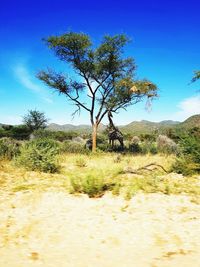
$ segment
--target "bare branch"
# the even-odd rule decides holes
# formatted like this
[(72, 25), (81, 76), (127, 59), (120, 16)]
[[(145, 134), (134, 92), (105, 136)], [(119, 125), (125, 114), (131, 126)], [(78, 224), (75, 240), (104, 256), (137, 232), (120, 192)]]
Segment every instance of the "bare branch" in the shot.
[(80, 116), (80, 107), (77, 103), (77, 107), (78, 107), (72, 114), (72, 119), (74, 119), (75, 115), (78, 113)]
[(165, 173), (168, 173), (166, 169), (161, 165), (155, 163), (151, 163), (149, 164), (148, 164), (142, 167), (136, 169), (130, 168), (132, 167), (127, 167), (124, 169), (124, 173), (140, 174), (141, 172), (141, 171), (145, 170), (146, 171), (153, 171), (159, 169), (157, 168), (161, 168)]

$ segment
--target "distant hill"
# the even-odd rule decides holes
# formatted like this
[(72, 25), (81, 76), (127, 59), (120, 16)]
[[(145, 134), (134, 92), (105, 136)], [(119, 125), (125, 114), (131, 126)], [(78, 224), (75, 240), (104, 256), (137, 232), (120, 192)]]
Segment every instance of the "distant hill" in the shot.
[(180, 125), (178, 126), (189, 128), (196, 127), (200, 127), (200, 114), (196, 114), (198, 115), (194, 115), (185, 120), (184, 122), (180, 123)]
[[(52, 123), (50, 124), (49, 124), (47, 128), (48, 130), (57, 131), (69, 131), (82, 132), (86, 133), (91, 132), (92, 128), (91, 125), (81, 124), (83, 125), (76, 125), (78, 126), (70, 124), (61, 125), (53, 123)], [(105, 125), (101, 124), (99, 126), (99, 130), (101, 131), (105, 129), (106, 127)]]
[[(139, 121), (134, 121), (126, 125), (122, 126), (118, 126), (123, 133), (131, 133), (135, 135), (143, 133), (144, 134), (149, 134), (155, 131), (157, 131), (164, 132), (165, 130), (170, 128), (187, 129), (195, 127), (200, 127), (200, 114), (198, 114), (190, 117), (183, 122), (176, 121), (170, 120), (166, 120), (159, 122), (153, 122), (145, 120)], [(77, 126), (72, 124), (58, 125), (60, 124), (50, 123), (47, 128), (48, 130), (57, 131), (71, 131), (83, 133), (87, 133), (91, 132), (91, 125), (81, 124), (83, 125), (77, 125)], [(100, 124), (99, 129), (100, 132), (106, 129), (106, 125), (102, 124)], [(0, 123), (0, 127), (1, 127), (6, 124), (4, 124)]]
[(50, 123), (52, 124), (49, 124), (47, 128), (50, 130), (57, 131), (81, 131), (79, 130), (87, 131), (91, 129), (91, 126), (87, 125), (80, 125), (76, 126), (71, 124), (58, 125), (60, 124)]
[(159, 122), (152, 122), (144, 120), (137, 122), (139, 121), (135, 121), (125, 126), (120, 127), (121, 130), (125, 133), (129, 133), (131, 132), (137, 135), (137, 134), (144, 133), (144, 134), (151, 133), (155, 131), (158, 131), (163, 132), (167, 129), (171, 128), (178, 129), (189, 129), (195, 127), (200, 127), (200, 114), (198, 114), (190, 117), (184, 121), (182, 122), (167, 120)]
[[(133, 131), (138, 133), (139, 132), (151, 132), (151, 131), (161, 127), (162, 126), (167, 126), (176, 125), (180, 123), (180, 122), (168, 120), (159, 122), (160, 123), (147, 121), (145, 120), (141, 120), (143, 121), (134, 121), (124, 126), (119, 126), (120, 129), (124, 132), (131, 132)], [(77, 125), (77, 126), (70, 124), (61, 125), (53, 123), (48, 126), (49, 131), (50, 130), (55, 131), (73, 131), (86, 132), (90, 132), (91, 130), (91, 125)], [(106, 126), (107, 125), (100, 124), (99, 129), (101, 131), (105, 130)]]
[(168, 125), (166, 126), (172, 125), (176, 125), (181, 123), (178, 121), (169, 120), (165, 120), (158, 123), (161, 125)]
[(142, 133), (144, 134), (148, 134), (157, 131), (163, 130), (163, 132), (166, 128), (170, 128), (176, 126), (180, 124), (181, 123), (177, 121), (167, 120), (159, 122), (154, 122), (144, 120), (140, 121), (134, 121), (127, 125), (119, 127), (125, 133), (129, 133), (131, 132), (137, 135)]
[(7, 124), (1, 123), (0, 124), (0, 128), (4, 127), (3, 126), (7, 127), (9, 126), (13, 127), (12, 126)]

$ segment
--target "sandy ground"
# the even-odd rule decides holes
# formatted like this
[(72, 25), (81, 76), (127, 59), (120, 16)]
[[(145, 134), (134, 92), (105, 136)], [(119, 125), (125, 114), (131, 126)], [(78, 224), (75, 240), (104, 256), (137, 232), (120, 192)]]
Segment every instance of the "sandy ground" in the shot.
[(127, 201), (120, 197), (114, 197), (108, 194), (98, 199), (90, 199), (86, 196), (74, 196), (61, 192), (47, 192), (39, 193), (27, 191), (9, 194), (2, 193), (0, 197), (0, 267), (26, 267), (30, 266), (59, 267), (144, 267), (200, 267), (200, 206), (188, 196), (180, 196), (157, 194), (139, 194)]

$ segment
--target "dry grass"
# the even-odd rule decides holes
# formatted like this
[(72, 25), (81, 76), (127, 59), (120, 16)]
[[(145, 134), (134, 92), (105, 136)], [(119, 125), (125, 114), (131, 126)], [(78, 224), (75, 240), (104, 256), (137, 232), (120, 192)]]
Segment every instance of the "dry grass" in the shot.
[[(87, 177), (101, 177), (107, 185), (112, 184), (113, 194), (117, 195), (121, 193), (128, 199), (140, 191), (147, 193), (152, 193), (161, 192), (165, 194), (176, 194), (185, 193), (197, 196), (197, 199), (200, 194), (199, 183), (199, 177), (183, 177), (174, 173), (166, 174), (159, 170), (151, 172), (145, 172), (140, 175), (124, 173), (124, 169), (128, 167), (135, 169), (153, 162), (162, 165), (165, 169), (169, 170), (171, 165), (175, 160), (174, 156), (152, 155), (138, 156), (126, 155), (110, 154), (94, 154), (88, 155), (66, 154), (60, 155), (60, 160), (62, 168), (60, 174), (49, 174), (30, 171), (27, 171), (22, 168), (17, 168), (12, 162), (6, 161), (1, 162), (0, 167), (0, 180), (1, 190), (13, 192), (24, 191), (66, 191), (71, 192), (71, 179), (80, 181), (85, 179)], [(79, 163), (80, 159), (85, 164), (77, 164), (77, 158)]]
[[(200, 181), (198, 177), (183, 177), (174, 173), (166, 174), (161, 170), (148, 173), (144, 172), (139, 175), (123, 173), (124, 168), (128, 167), (137, 168), (152, 162), (163, 165), (168, 171), (175, 158), (170, 156), (166, 157), (158, 155), (152, 156), (137, 156), (110, 154), (82, 155), (84, 164), (77, 164), (77, 159), (81, 155), (64, 154), (60, 159), (62, 166), (61, 173), (55, 174), (49, 174), (27, 171), (22, 168), (18, 168), (11, 162), (5, 161), (0, 163), (0, 266), (17, 267), (35, 266), (56, 267), (77, 267), (94, 266), (117, 267), (126, 266), (153, 267), (199, 266), (199, 257), (200, 231), (199, 227)], [(78, 197), (68, 194), (71, 190), (70, 180), (76, 178), (84, 181), (85, 177), (102, 177), (105, 184), (114, 183), (113, 193), (109, 192), (97, 199), (91, 199), (82, 194)], [(125, 196), (114, 197), (112, 193)]]

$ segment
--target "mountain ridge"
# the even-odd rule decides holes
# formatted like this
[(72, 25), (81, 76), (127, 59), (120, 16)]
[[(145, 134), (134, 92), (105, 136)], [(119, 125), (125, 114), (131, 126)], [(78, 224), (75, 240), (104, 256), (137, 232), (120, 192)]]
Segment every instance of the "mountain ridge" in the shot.
[[(128, 125), (117, 125), (117, 126), (122, 132), (126, 133), (130, 132), (134, 132), (135, 134), (140, 133), (150, 133), (157, 130), (171, 128), (185, 128), (200, 127), (200, 114), (196, 114), (196, 115), (191, 116), (184, 121), (183, 122), (170, 120), (165, 120), (158, 122), (154, 122), (146, 120), (136, 121), (131, 121), (133, 122), (126, 124)], [(48, 131), (49, 130), (54, 131), (63, 131), (68, 132), (66, 131), (87, 132), (91, 132), (92, 127), (90, 126), (92, 125), (82, 124), (78, 125), (68, 124), (61, 125), (56, 123), (52, 123), (47, 126)], [(100, 132), (106, 129), (107, 125), (101, 124), (99, 126), (99, 130)], [(1, 128), (4, 124), (6, 127), (6, 124), (0, 123)]]

